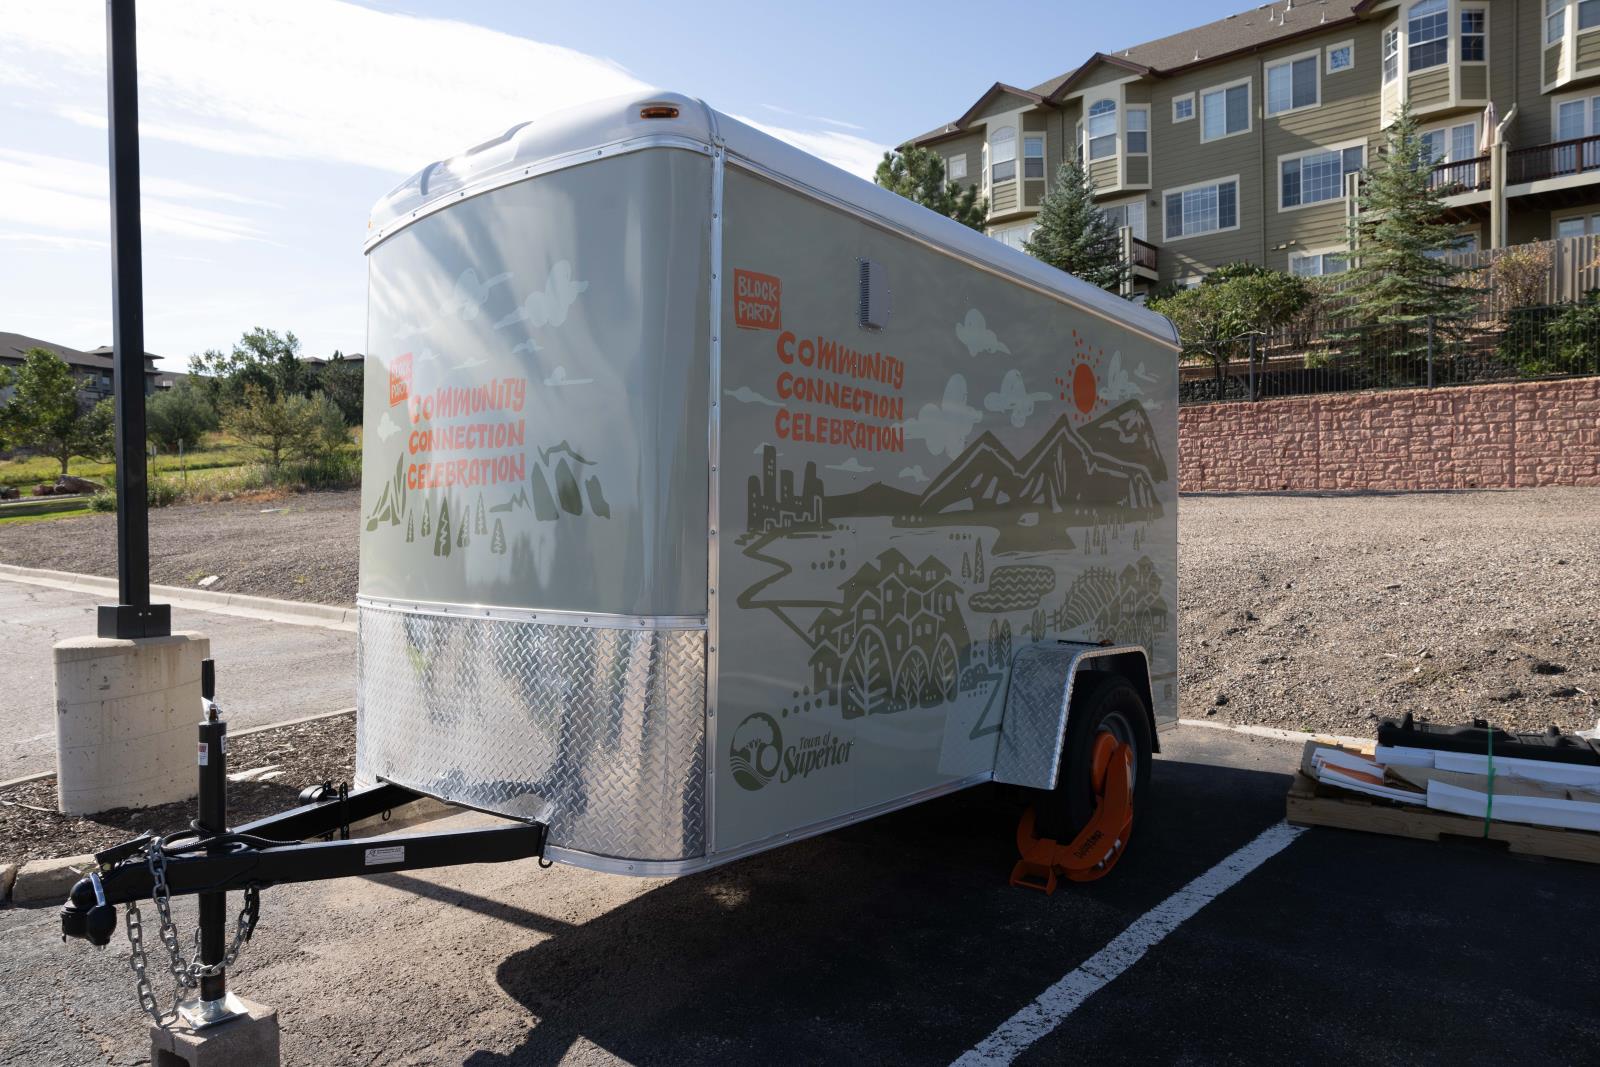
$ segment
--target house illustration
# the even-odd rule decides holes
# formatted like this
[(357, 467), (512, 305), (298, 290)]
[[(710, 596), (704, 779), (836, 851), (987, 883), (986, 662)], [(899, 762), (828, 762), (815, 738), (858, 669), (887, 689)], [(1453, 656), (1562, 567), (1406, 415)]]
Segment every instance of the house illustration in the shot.
[(889, 549), (861, 568), (841, 586), (845, 598), (839, 607), (823, 609), (811, 627), (813, 691), (832, 693), (846, 717), (932, 706), (955, 698), (968, 655), (969, 635), (959, 606), (963, 588), (951, 578), (949, 569), (931, 556), (915, 567), (902, 553)]

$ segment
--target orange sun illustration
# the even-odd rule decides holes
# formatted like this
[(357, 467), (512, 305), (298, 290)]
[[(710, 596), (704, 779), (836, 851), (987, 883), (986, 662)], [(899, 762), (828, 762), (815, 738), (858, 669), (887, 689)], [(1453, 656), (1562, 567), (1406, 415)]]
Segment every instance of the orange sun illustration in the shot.
[(1084, 336), (1073, 330), (1074, 347), (1068, 358), (1070, 369), (1066, 374), (1055, 378), (1060, 401), (1071, 403), (1076, 410), (1075, 418), (1087, 418), (1102, 402), (1098, 387), (1097, 368), (1101, 366), (1104, 354), (1103, 349), (1092, 348)]
[(1096, 379), (1094, 373), (1087, 364), (1079, 363), (1073, 371), (1072, 384), (1073, 402), (1080, 412), (1086, 415), (1092, 411), (1097, 401)]

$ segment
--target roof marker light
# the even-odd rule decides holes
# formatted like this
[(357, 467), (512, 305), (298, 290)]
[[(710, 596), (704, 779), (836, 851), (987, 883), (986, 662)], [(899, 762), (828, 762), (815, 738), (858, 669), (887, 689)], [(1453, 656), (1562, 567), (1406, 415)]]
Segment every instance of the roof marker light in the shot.
[(680, 112), (677, 106), (665, 104), (651, 104), (640, 107), (640, 118), (645, 119), (667, 119), (679, 117)]

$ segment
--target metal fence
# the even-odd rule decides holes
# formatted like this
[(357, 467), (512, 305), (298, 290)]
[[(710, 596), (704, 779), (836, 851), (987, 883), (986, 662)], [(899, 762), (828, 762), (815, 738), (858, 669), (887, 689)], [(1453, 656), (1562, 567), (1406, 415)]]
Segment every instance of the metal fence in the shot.
[(1365, 390), (1421, 388), (1600, 374), (1600, 298), (1576, 302), (1516, 308), (1501, 312), (1485, 309), (1471, 319), (1360, 326), (1317, 318), (1269, 335), (1240, 339), (1228, 363), (1188, 362), (1180, 374), (1180, 404), (1206, 403)]

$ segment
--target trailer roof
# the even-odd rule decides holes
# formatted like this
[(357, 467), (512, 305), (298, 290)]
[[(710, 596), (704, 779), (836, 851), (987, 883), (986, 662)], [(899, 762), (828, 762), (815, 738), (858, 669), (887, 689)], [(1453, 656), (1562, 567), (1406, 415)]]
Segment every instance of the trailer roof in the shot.
[[(1173, 346), (1178, 344), (1177, 332), (1167, 318), (1045, 264), (1036, 259), (712, 109), (699, 100), (669, 92), (643, 92), (596, 102), (515, 126), (499, 136), (421, 169), (376, 203), (368, 224), (367, 251), (417, 218), (451, 203), (520, 179), (612, 154), (642, 140), (683, 142), (684, 147), (724, 146), (732, 159), (938, 249), (1060, 298)], [(677, 113), (646, 119), (640, 112), (654, 104)]]

